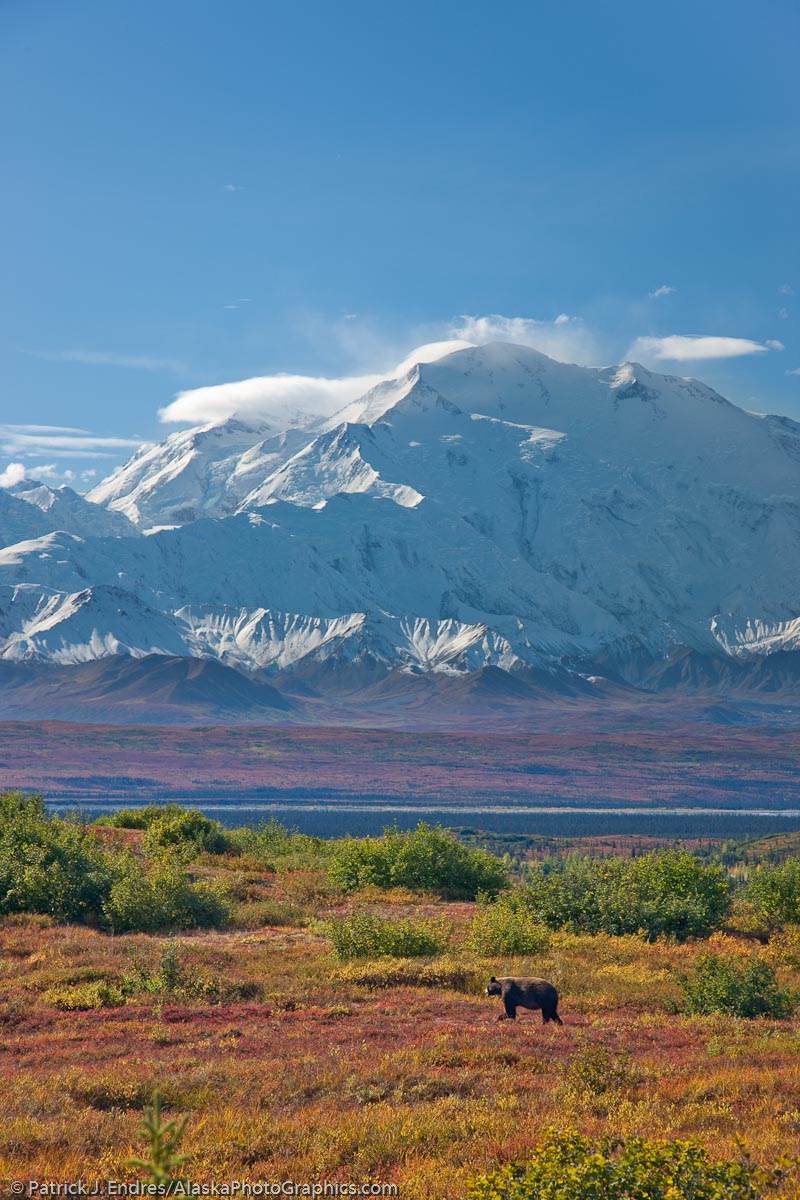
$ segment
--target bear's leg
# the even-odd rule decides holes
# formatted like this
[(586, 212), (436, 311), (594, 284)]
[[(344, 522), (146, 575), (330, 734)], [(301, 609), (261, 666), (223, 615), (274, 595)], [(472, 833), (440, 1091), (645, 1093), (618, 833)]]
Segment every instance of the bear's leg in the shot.
[(543, 1020), (545, 1024), (549, 1021), (553, 1021), (561, 1026), (563, 1023), (557, 1012), (555, 1007), (550, 1008), (546, 1008), (542, 1010)]
[(504, 998), (503, 1003), (504, 1003), (505, 1013), (501, 1015), (498, 1019), (501, 1020), (507, 1019), (514, 1020), (516, 1019), (516, 1006), (509, 998)]

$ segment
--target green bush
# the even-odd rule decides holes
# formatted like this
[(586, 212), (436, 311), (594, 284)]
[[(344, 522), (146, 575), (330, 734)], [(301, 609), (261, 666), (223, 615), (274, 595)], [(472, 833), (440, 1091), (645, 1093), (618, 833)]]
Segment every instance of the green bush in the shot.
[(420, 822), (413, 831), (402, 832), (396, 828), (387, 829), (381, 838), (346, 839), (334, 845), (329, 875), (347, 892), (370, 886), (382, 888), (403, 887), (419, 891), (429, 891), (446, 898), (475, 899), (480, 892), (494, 896), (507, 885), (508, 877), (504, 863), (483, 850), (469, 849), (442, 827)]
[(225, 985), (219, 978), (209, 977), (197, 968), (190, 965), (181, 957), (177, 944), (171, 939), (161, 953), (156, 963), (151, 965), (144, 961), (135, 953), (131, 954), (132, 968), (123, 983), (124, 993), (137, 995), (143, 993), (163, 997), (169, 996), (184, 999), (188, 998), (218, 1001), (225, 994)]
[(203, 881), (193, 882), (181, 865), (161, 862), (147, 873), (143, 873), (141, 865), (134, 860), (129, 862), (129, 868), (115, 881), (103, 906), (103, 917), (115, 932), (154, 932), (165, 929), (219, 926), (228, 919), (229, 909), (225, 894), (219, 885)]
[(579, 1047), (572, 1056), (565, 1070), (564, 1091), (569, 1099), (581, 1101), (589, 1100), (599, 1097), (618, 1094), (631, 1088), (638, 1082), (639, 1076), (628, 1052), (623, 1050), (614, 1056), (603, 1044), (588, 1044)]
[(444, 989), (476, 995), (484, 992), (486, 980), (484, 964), (466, 962), (461, 959), (444, 955), (433, 961), (423, 962), (417, 959), (407, 958), (402, 959), (386, 958), (369, 962), (352, 961), (337, 970), (337, 978), (341, 983), (375, 989), (386, 989), (404, 986)]
[(773, 966), (757, 956), (723, 956), (707, 952), (699, 957), (692, 975), (684, 977), (680, 980), (685, 999), (685, 1010), (691, 1015), (707, 1015), (718, 1013), (747, 1018), (761, 1017), (782, 1018), (791, 1016), (797, 1007), (799, 998), (792, 990), (779, 987)]
[(689, 937), (703, 937), (719, 927), (731, 906), (731, 887), (724, 870), (716, 864), (704, 862), (687, 851), (652, 852), (637, 858), (588, 859), (571, 857), (552, 863), (537, 864), (530, 869), (526, 901), (537, 919), (552, 929), (564, 929), (576, 933), (641, 934), (651, 941), (663, 936), (682, 941)]
[(152, 804), (135, 808), (121, 809), (97, 818), (95, 825), (138, 830), (147, 830), (154, 822), (169, 816), (176, 816), (186, 811), (180, 805), (169, 803), (167, 804)]
[(121, 988), (103, 981), (98, 981), (79, 985), (49, 988), (42, 994), (42, 999), (51, 1006), (67, 1011), (74, 1011), (123, 1006), (127, 998)]
[(766, 921), (772, 926), (783, 927), (790, 924), (800, 924), (800, 858), (792, 858), (777, 866), (759, 866), (752, 875), (744, 892), (744, 899), (761, 919)]
[(598, 933), (602, 929), (602, 918), (598, 896), (598, 885), (603, 862), (571, 855), (560, 860), (531, 864), (527, 871), (526, 901), (537, 920), (553, 930), (568, 930), (572, 932)]
[(312, 870), (324, 867), (327, 861), (332, 843), (324, 839), (310, 836), (288, 828), (274, 818), (257, 824), (228, 830), (228, 842), (240, 852), (249, 856), (264, 866), (298, 870)]
[(48, 816), (42, 798), (7, 792), (0, 795), (0, 913), (44, 913), (61, 920), (108, 924), (117, 931), (149, 932), (165, 928), (219, 925), (227, 918), (228, 907), (219, 885), (193, 881), (180, 864), (159, 859), (149, 871), (141, 861), (128, 852), (104, 848), (92, 831), (75, 820)]
[(440, 955), (449, 946), (451, 930), (441, 921), (388, 920), (368, 913), (357, 913), (342, 919), (322, 922), (317, 927), (328, 936), (339, 959), (375, 959), (384, 957), (409, 958)]
[(48, 816), (41, 796), (26, 796), (18, 792), (0, 793), (0, 913), (26, 912), (47, 914), (65, 921), (90, 921), (98, 919), (115, 877), (114, 858), (106, 853), (91, 833), (75, 820)]
[(197, 809), (179, 810), (175, 812), (163, 813), (148, 824), (143, 842), (144, 849), (148, 854), (157, 855), (176, 850), (181, 857), (193, 858), (205, 851), (214, 854), (224, 853), (229, 847), (229, 842), (220, 824), (207, 818)]
[(513, 894), (504, 896), (490, 903), (483, 902), (472, 922), (469, 937), (469, 944), (476, 953), (486, 957), (500, 954), (522, 956), (544, 953), (550, 947), (550, 932), (528, 909), (520, 904)]
[(620, 1200), (624, 1197), (639, 1200), (759, 1200), (779, 1185), (786, 1174), (782, 1168), (761, 1169), (746, 1158), (711, 1161), (703, 1145), (690, 1141), (651, 1141), (637, 1137), (625, 1139), (605, 1138), (597, 1142), (573, 1132), (549, 1131), (528, 1163), (512, 1163), (473, 1181), (467, 1193), (469, 1200)]
[(285, 900), (269, 898), (260, 900), (238, 903), (232, 906), (229, 913), (228, 924), (233, 928), (256, 929), (268, 927), (289, 927), (302, 928), (308, 924), (309, 916), (302, 908)]

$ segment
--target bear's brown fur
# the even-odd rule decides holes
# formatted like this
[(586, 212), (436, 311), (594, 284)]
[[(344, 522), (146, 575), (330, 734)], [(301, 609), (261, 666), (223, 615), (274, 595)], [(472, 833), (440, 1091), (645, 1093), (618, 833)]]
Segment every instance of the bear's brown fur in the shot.
[(497, 1020), (516, 1019), (516, 1010), (520, 1007), (532, 1010), (541, 1010), (543, 1022), (553, 1021), (560, 1025), (563, 1023), (557, 1012), (558, 993), (554, 985), (544, 979), (534, 978), (504, 977), (498, 979), (493, 976), (486, 988), (486, 994), (500, 996), (503, 1002), (505, 1011)]

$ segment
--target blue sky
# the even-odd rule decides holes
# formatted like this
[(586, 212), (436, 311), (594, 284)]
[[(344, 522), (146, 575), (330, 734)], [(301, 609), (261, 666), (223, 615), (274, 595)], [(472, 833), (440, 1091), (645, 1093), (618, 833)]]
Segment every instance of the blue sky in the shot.
[(699, 376), (745, 407), (800, 415), (798, 212), (800, 169), (797, 72), (800, 12), (795, 0), (631, 2), (516, 3), (273, 3), (269, 0), (70, 0), (4, 0), (0, 5), (0, 105), (5, 183), (0, 198), (4, 244), (0, 323), (0, 479), (11, 461), (85, 488), (127, 456), (130, 443), (170, 432), (158, 411), (188, 419), (206, 411), (192, 394), (274, 374), (346, 379), (384, 372), (420, 343), (479, 330), (483, 336), (516, 334), (563, 358), (606, 364), (634, 353), (656, 369)]

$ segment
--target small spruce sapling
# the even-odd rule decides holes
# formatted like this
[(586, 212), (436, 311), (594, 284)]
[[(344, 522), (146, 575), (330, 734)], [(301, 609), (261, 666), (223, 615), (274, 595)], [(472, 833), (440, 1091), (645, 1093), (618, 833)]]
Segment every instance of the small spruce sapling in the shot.
[(165, 1122), (162, 1116), (162, 1097), (157, 1089), (153, 1093), (152, 1104), (144, 1110), (143, 1124), (139, 1132), (148, 1141), (150, 1156), (146, 1159), (128, 1159), (126, 1165), (135, 1170), (146, 1172), (148, 1182), (158, 1185), (165, 1185), (175, 1181), (179, 1170), (188, 1159), (188, 1155), (177, 1153), (183, 1136), (188, 1118), (188, 1114)]

